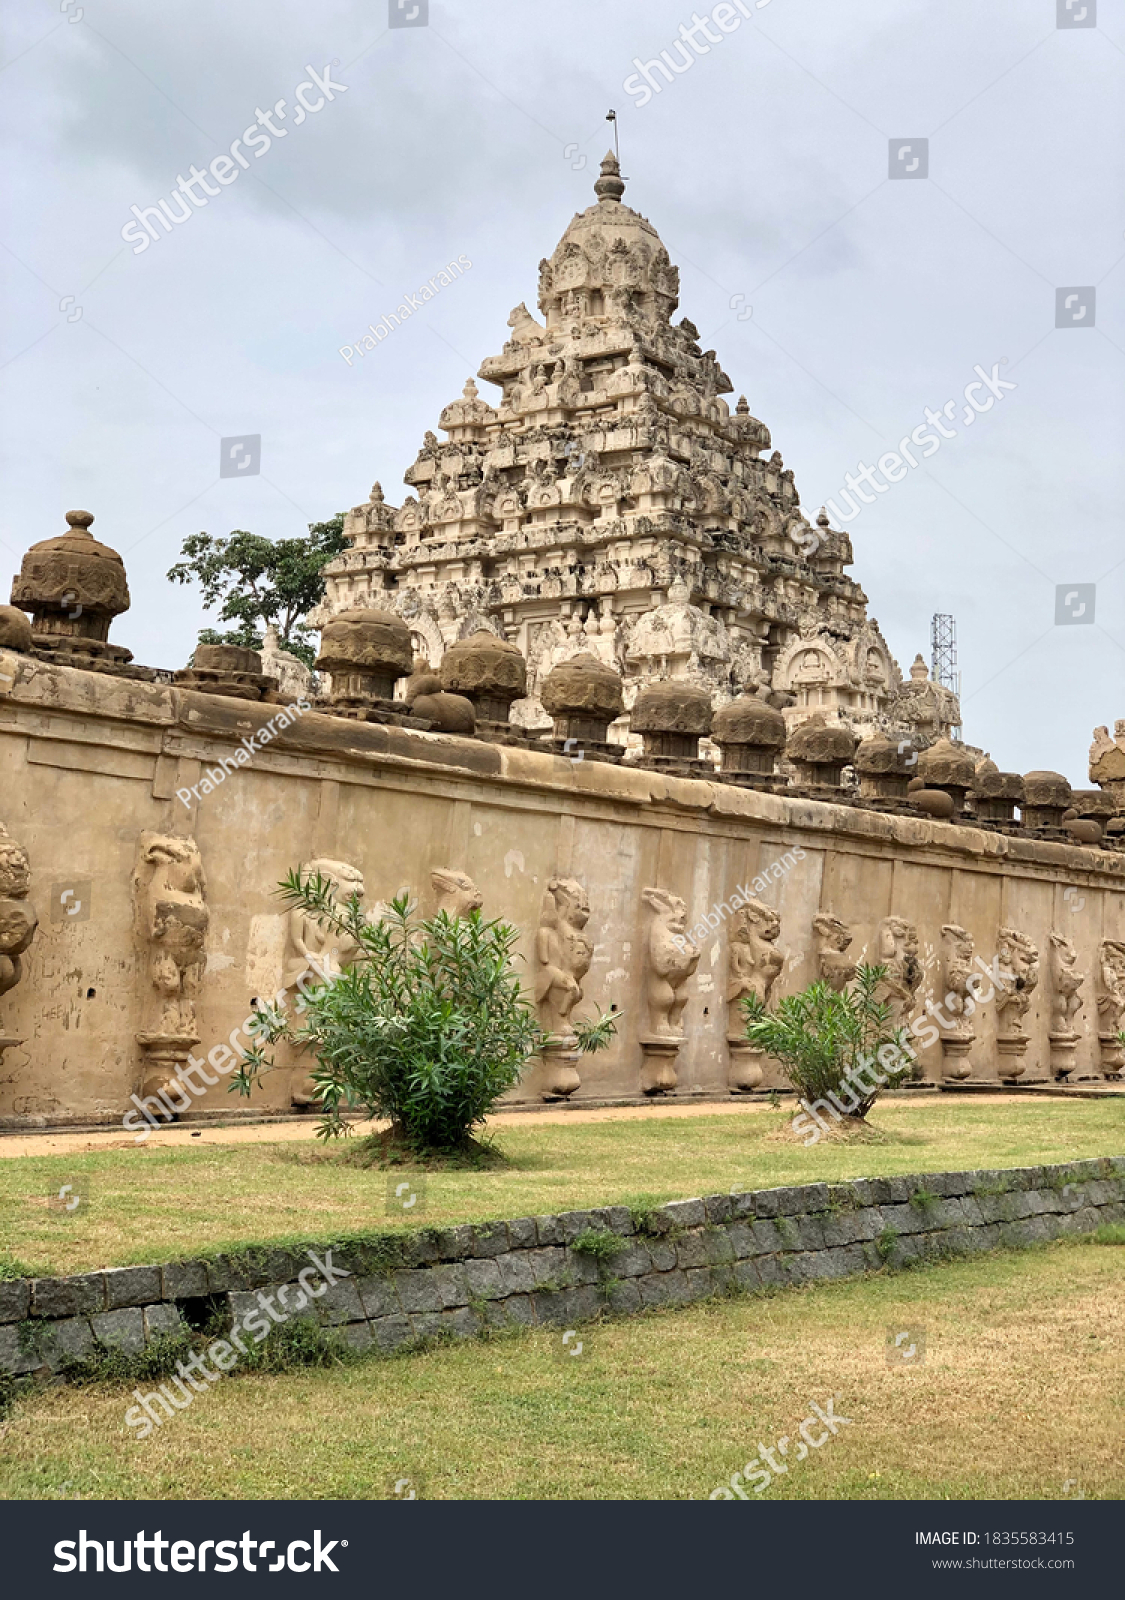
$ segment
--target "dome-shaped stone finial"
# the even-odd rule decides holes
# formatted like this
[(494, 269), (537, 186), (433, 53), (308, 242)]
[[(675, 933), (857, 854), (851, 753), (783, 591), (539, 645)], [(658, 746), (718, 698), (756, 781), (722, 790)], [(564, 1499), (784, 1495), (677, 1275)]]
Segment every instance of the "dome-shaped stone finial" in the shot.
[(369, 498), (370, 503), (375, 504), (383, 503), (384, 495), (380, 482), (376, 481), (372, 486)]
[(975, 786), (976, 767), (972, 757), (963, 747), (944, 737), (921, 752), (917, 764), (917, 776), (924, 790), (941, 790), (953, 801), (954, 815), (961, 816), (965, 809), (966, 794)]
[(698, 761), (699, 757), (699, 739), (709, 734), (712, 726), (711, 693), (703, 687), (682, 679), (659, 681), (642, 688), (636, 697), (630, 720), (631, 731), (643, 735), (645, 759), (658, 767)]
[(540, 692), (542, 703), (554, 721), (553, 740), (597, 747), (607, 746), (608, 725), (623, 713), (623, 687), (621, 674), (589, 652), (583, 652), (558, 663), (544, 679)]
[(478, 726), (486, 731), (508, 732), (511, 702), (526, 696), (526, 663), (517, 646), (485, 629), (481, 629), (450, 647), (443, 656), (440, 671), (441, 684), (444, 691), (462, 695), (472, 702)]
[(852, 762), (859, 742), (858, 736), (842, 724), (829, 723), (823, 713), (816, 713), (796, 727), (789, 737), (785, 752), (795, 769), (798, 784), (821, 788), (840, 788), (843, 766)]
[(721, 771), (725, 774), (772, 776), (775, 770), (776, 759), (786, 740), (785, 720), (781, 713), (754, 693), (744, 693), (714, 713), (711, 737), (722, 753)]
[(826, 507), (822, 506), (816, 518), (817, 525), (823, 529), (830, 529), (830, 520), (827, 513)]
[(736, 415), (745, 416), (749, 416), (749, 408), (746, 396), (744, 394), (739, 397), (736, 406)]
[(929, 676), (929, 671), (921, 654), (918, 652), (910, 668), (910, 677), (912, 681), (921, 682), (928, 680)]
[(323, 626), (316, 669), (331, 674), (329, 698), (333, 710), (345, 714), (402, 709), (392, 705), (395, 680), (411, 675), (413, 664), (410, 630), (399, 616), (382, 610), (357, 609), (338, 614)]
[(1024, 827), (1031, 829), (1058, 829), (1061, 825), (1063, 813), (1071, 807), (1072, 791), (1069, 782), (1063, 775), (1053, 771), (1037, 770), (1024, 775), (1025, 798), (1021, 805), (1021, 819)]
[(466, 382), (463, 388), (463, 398), (470, 400), (474, 400), (478, 398), (478, 389), (474, 380), (471, 376)]
[(84, 655), (122, 663), (132, 660), (131, 652), (107, 643), (111, 619), (129, 609), (130, 599), (123, 562), (116, 551), (96, 541), (89, 531), (95, 516), (84, 509), (66, 512), (67, 532), (31, 546), (23, 558), (20, 575), (13, 581), (12, 604), (32, 614), (32, 635), (36, 649), (62, 656)]
[(620, 175), (619, 162), (612, 151), (608, 151), (601, 163), (601, 175), (595, 183), (594, 189), (599, 201), (619, 203), (625, 191), (625, 184)]

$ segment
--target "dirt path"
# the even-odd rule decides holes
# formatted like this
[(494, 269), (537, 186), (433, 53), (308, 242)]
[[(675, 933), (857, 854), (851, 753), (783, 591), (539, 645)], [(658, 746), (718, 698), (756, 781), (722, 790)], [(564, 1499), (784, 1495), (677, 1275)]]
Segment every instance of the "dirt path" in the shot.
[[(656, 1103), (648, 1105), (559, 1110), (501, 1112), (487, 1120), (486, 1129), (554, 1124), (561, 1127), (573, 1124), (635, 1120), (659, 1120), (726, 1115), (756, 1115), (771, 1109), (767, 1099), (740, 1100), (732, 1098), (728, 1101), (705, 1101), (697, 1103)], [(316, 1117), (307, 1120), (195, 1128), (174, 1125), (152, 1131), (146, 1143), (150, 1147), (208, 1144), (252, 1144), (309, 1141), (315, 1138)], [(97, 1132), (0, 1135), (0, 1158), (47, 1156), (138, 1148), (134, 1138), (117, 1129)], [(881, 1103), (881, 1115), (906, 1107), (949, 1105), (944, 1097), (936, 1095)], [(1012, 1104), (1011, 1095), (974, 1095), (971, 1104)], [(354, 1132), (361, 1136), (385, 1125), (368, 1122), (354, 1125)]]

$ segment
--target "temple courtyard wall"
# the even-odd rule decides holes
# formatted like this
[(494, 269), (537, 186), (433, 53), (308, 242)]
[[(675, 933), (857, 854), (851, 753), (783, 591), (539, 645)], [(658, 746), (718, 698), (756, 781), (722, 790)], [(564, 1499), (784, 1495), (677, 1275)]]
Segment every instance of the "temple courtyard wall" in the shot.
[[(1105, 942), (1125, 943), (1125, 854), (807, 799), (496, 743), (304, 711), (277, 725), (278, 706), (45, 663), (29, 655), (0, 653), (0, 821), (28, 854), (39, 925), (19, 982), (0, 998), (0, 1126), (120, 1121), (146, 1086), (179, 1068), (189, 1048), (214, 1064), (220, 1081), (193, 1099), (192, 1112), (229, 1113), (246, 1105), (228, 1093), (230, 1048), (255, 1001), (290, 993), (303, 944), (276, 886), (292, 869), (326, 861), (343, 883), (361, 880), (368, 908), (406, 889), (425, 910), (482, 900), (484, 913), (517, 924), (528, 990), (536, 987), (558, 941), (578, 929), (593, 948), (575, 1015), (616, 1008), (622, 1017), (613, 1046), (594, 1057), (537, 1065), (512, 1099), (569, 1091), (574, 1100), (632, 1098), (641, 1092), (714, 1093), (783, 1083), (770, 1061), (733, 1064), (731, 1002), (765, 971), (773, 1000), (839, 970), (844, 958), (888, 962), (902, 1021), (959, 996), (937, 1041), (920, 1051), (918, 1077), (930, 1082), (1073, 1081), (1117, 1075), (1121, 1058), (1099, 1005)], [(1015, 1010), (982, 976), (1015, 932), (1024, 942), (1024, 978)], [(251, 1104), (274, 1111), (290, 1110), (309, 1062), (268, 1076)]]

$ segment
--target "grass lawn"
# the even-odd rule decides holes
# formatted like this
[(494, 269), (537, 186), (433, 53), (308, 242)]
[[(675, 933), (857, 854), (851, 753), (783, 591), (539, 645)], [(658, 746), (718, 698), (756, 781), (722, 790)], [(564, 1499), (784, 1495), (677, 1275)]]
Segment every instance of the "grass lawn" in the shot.
[[(408, 1477), (420, 1498), (704, 1498), (785, 1434), (791, 1468), (765, 1489), (762, 1499), (1120, 1498), (1125, 1496), (1125, 1388), (1119, 1331), (1125, 1323), (1125, 1280), (1121, 1247), (1069, 1241), (1041, 1248), (731, 1300), (582, 1327), (582, 1355), (564, 1356), (560, 1331), (525, 1330), (406, 1356), (275, 1376), (231, 1376), (142, 1442), (122, 1421), (133, 1396), (119, 1388), (55, 1389), (19, 1402), (0, 1434), (0, 1496), (7, 1498), (381, 1499)], [(794, 1461), (799, 1423), (830, 1396), (848, 1423), (801, 1462)], [(887, 1365), (888, 1330), (925, 1337), (924, 1365)]]
[[(135, 1146), (84, 1154), (0, 1159), (0, 1261), (45, 1274), (171, 1259), (197, 1251), (260, 1242), (294, 1242), (397, 1227), (477, 1221), (615, 1203), (648, 1204), (712, 1192), (875, 1175), (1053, 1163), (1125, 1152), (1125, 1099), (1017, 1102), (980, 1105), (959, 1097), (936, 1097), (931, 1102), (883, 1102), (870, 1120), (888, 1136), (885, 1143), (839, 1146), (825, 1141), (807, 1149), (784, 1134), (791, 1113), (782, 1110), (671, 1118), (503, 1126), (496, 1139), (509, 1164), (486, 1169), (428, 1172), (423, 1203), (407, 1217), (388, 1202), (388, 1190), (407, 1173), (345, 1165), (310, 1142), (240, 1144), (200, 1143), (182, 1147)], [(71, 1214), (48, 1207), (48, 1196), (76, 1180), (89, 1185), (91, 1200)]]

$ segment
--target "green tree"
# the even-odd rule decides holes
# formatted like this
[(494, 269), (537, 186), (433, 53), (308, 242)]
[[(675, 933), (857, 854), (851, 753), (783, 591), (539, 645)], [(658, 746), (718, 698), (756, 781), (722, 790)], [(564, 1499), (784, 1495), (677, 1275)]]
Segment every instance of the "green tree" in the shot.
[(175, 583), (199, 583), (205, 610), (221, 605), (218, 621), (238, 624), (225, 632), (206, 627), (197, 636), (202, 644), (231, 644), (260, 649), (267, 624), (275, 624), (283, 646), (311, 666), (314, 662), (313, 631), (303, 620), (325, 595), (324, 564), (349, 547), (343, 533), (344, 512), (326, 521), (309, 525), (308, 538), (273, 540), (238, 529), (224, 539), (204, 532), (186, 537), (178, 561), (166, 576)]
[[(330, 1138), (348, 1131), (343, 1112), (361, 1109), (370, 1117), (389, 1119), (395, 1139), (419, 1151), (464, 1149), (497, 1100), (518, 1081), (528, 1061), (548, 1041), (510, 963), (519, 930), (501, 921), (485, 921), (478, 910), (461, 919), (443, 912), (423, 921), (413, 914), (406, 894), (396, 898), (380, 921), (367, 921), (358, 897), (339, 907), (330, 880), (292, 872), (281, 886), (281, 897), (291, 907), (304, 909), (359, 948), (355, 961), (321, 985), (303, 990), (304, 1023), (297, 1029), (281, 1011), (259, 1006), (254, 1041), (230, 1087), (245, 1095), (273, 1064), (264, 1047), (283, 1039), (310, 1051), (319, 1063), (311, 1075), (323, 1113), (320, 1135)], [(620, 1013), (573, 1025), (580, 1051), (593, 1052), (612, 1039)]]
[(810, 1103), (834, 1093), (844, 1105), (856, 1101), (849, 1114), (862, 1121), (868, 1114), (881, 1090), (877, 1078), (864, 1075), (869, 1064), (893, 1082), (911, 1070), (913, 1060), (906, 1048), (906, 1030), (890, 1026), (891, 1006), (875, 997), (886, 975), (886, 967), (859, 965), (852, 987), (838, 992), (821, 980), (797, 994), (782, 998), (772, 1016), (755, 994), (741, 1002), (747, 1020), (746, 1037), (754, 1046), (777, 1059), (800, 1096)]

